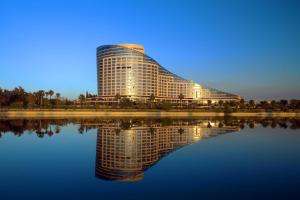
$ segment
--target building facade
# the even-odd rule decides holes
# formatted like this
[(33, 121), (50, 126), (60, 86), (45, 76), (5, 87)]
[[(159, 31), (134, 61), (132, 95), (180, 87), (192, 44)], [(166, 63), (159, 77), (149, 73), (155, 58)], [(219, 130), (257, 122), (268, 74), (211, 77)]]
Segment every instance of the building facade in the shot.
[(152, 95), (154, 95), (156, 100), (163, 100), (178, 101), (179, 95), (183, 96), (185, 101), (193, 101), (205, 103), (209, 100), (213, 102), (224, 101), (234, 101), (239, 100), (239, 96), (220, 91), (215, 89), (209, 88), (189, 80), (187, 80), (167, 70), (152, 58), (145, 54), (144, 46), (133, 44), (119, 44), (117, 45), (104, 45), (97, 48), (97, 67), (98, 97), (104, 100), (113, 101), (116, 95), (127, 97), (133, 100), (140, 100), (145, 101)]

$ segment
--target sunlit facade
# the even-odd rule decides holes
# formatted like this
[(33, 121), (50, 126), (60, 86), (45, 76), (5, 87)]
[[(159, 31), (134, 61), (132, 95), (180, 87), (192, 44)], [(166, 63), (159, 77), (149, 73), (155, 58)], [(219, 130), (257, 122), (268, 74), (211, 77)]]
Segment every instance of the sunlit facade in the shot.
[(234, 101), (239, 99), (239, 96), (223, 92), (215, 89), (209, 88), (189, 80), (184, 79), (177, 75), (169, 71), (163, 67), (157, 62), (146, 54), (143, 46), (134, 44), (120, 44), (116, 45), (104, 45), (97, 48), (97, 70), (98, 92), (98, 96), (106, 100), (113, 100), (117, 94), (127, 97), (133, 100), (146, 100), (153, 94), (156, 100), (163, 100), (178, 101), (179, 95), (182, 94), (185, 101), (207, 102), (209, 99), (213, 102), (218, 102), (219, 100), (228, 101)]
[(220, 126), (220, 122), (214, 121), (203, 120), (199, 122), (193, 123), (181, 121), (168, 125), (164, 126), (160, 123), (142, 124), (127, 123), (125, 129), (120, 122), (115, 122), (99, 124), (97, 136), (96, 169), (96, 176), (102, 179), (120, 181), (137, 181), (143, 179), (145, 170), (157, 163), (161, 158), (173, 151), (186, 145), (198, 142), (203, 139), (213, 137), (222, 134), (237, 131), (240, 129), (236, 126)]

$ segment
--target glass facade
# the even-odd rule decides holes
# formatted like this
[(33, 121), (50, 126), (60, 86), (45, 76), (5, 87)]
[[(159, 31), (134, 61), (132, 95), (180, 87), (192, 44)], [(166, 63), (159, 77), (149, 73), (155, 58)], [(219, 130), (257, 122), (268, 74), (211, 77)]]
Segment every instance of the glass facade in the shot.
[(153, 94), (157, 99), (166, 100), (178, 100), (178, 95), (183, 94), (185, 100), (204, 100), (211, 99), (234, 100), (239, 98), (238, 96), (212, 89), (182, 78), (170, 72), (153, 59), (144, 53), (144, 46), (133, 44), (119, 44), (117, 45), (104, 45), (97, 48), (97, 70), (98, 92), (99, 97), (106, 99), (112, 99), (118, 94), (133, 99), (146, 99)]

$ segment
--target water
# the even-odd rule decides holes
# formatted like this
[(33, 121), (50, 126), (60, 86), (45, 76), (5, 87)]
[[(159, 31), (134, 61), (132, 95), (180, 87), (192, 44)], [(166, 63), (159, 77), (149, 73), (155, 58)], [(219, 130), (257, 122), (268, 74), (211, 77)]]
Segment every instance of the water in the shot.
[(197, 119), (66, 119), (0, 120), (0, 199), (176, 199), (299, 199), (300, 173), (300, 119), (214, 118), (199, 118)]

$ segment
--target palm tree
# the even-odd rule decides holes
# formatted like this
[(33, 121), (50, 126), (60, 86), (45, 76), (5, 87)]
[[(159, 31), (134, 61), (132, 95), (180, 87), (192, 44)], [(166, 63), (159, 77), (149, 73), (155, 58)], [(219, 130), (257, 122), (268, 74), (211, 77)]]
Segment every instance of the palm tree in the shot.
[(182, 107), (182, 101), (184, 98), (184, 96), (181, 92), (180, 95), (178, 97), (180, 101), (180, 107)]
[(45, 91), (43, 90), (39, 90), (37, 94), (38, 94), (39, 102), (40, 106), (44, 105), (43, 104), (43, 98), (45, 94)]
[(57, 105), (60, 98), (60, 93), (56, 93), (56, 103)]
[(152, 104), (155, 100), (155, 95), (152, 93), (149, 97), (151, 109), (152, 109)]
[(119, 107), (121, 96), (118, 92), (115, 96), (115, 100), (117, 101)]
[(277, 106), (277, 102), (274, 100), (271, 101), (271, 106), (272, 110), (275, 110)]
[(28, 93), (25, 97), (25, 102), (24, 102), (27, 108), (28, 107), (33, 107), (35, 105), (36, 99), (35, 95), (31, 93)]
[(39, 101), (39, 96), (37, 92), (33, 92), (33, 94), (35, 101), (36, 104), (40, 104), (38, 103)]
[(82, 94), (80, 94), (78, 98), (79, 98), (81, 105), (82, 108), (82, 105), (85, 99), (85, 96)]
[(20, 86), (16, 88), (15, 88), (13, 92), (14, 92), (17, 97), (17, 99), (24, 107), (25, 95), (25, 90)]
[(24, 96), (25, 92), (25, 90), (20, 86), (16, 89), (18, 89), (18, 95), (22, 98)]
[(240, 104), (244, 104), (245, 102), (246, 101), (242, 98), (240, 101)]
[(212, 102), (213, 101), (209, 100), (207, 102), (208, 106), (211, 106)]
[(255, 107), (255, 101), (254, 100), (250, 100), (249, 103), (250, 107), (253, 108)]
[(288, 108), (287, 104), (288, 106), (288, 101), (286, 100), (280, 100), (279, 105), (280, 103), (281, 110), (286, 111)]
[(222, 100), (221, 100), (218, 102), (219, 106), (223, 106), (224, 105), (224, 101)]
[(45, 95), (46, 99), (48, 99), (49, 94), (50, 93), (46, 91), (44, 95)]
[(239, 107), (243, 109), (245, 108), (245, 100), (242, 98), (239, 103)]
[(50, 101), (52, 96), (53, 96), (54, 92), (53, 90), (49, 90), (48, 93), (49, 97), (50, 95)]

